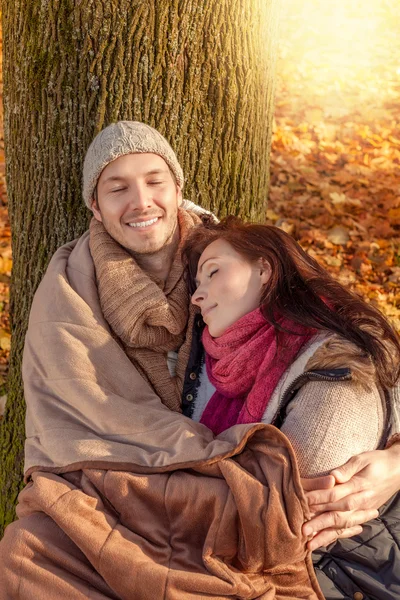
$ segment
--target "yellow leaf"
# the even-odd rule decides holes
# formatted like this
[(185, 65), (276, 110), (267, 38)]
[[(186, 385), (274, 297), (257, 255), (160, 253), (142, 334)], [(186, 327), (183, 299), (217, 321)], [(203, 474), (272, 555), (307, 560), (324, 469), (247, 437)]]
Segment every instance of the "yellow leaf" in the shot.
[(333, 204), (341, 204), (346, 202), (346, 195), (342, 193), (333, 192), (329, 194)]
[(272, 221), (276, 221), (281, 217), (272, 210), (268, 209), (266, 213), (266, 215), (267, 219)]
[(1, 349), (5, 351), (9, 351), (11, 346), (11, 340), (9, 336), (5, 336), (0, 338), (0, 345)]
[(323, 258), (328, 266), (337, 267), (341, 267), (343, 263), (341, 257), (337, 256), (332, 256), (328, 255)]
[(8, 258), (4, 258), (0, 256), (0, 273), (5, 274), (9, 276), (11, 274), (12, 264), (12, 260)]

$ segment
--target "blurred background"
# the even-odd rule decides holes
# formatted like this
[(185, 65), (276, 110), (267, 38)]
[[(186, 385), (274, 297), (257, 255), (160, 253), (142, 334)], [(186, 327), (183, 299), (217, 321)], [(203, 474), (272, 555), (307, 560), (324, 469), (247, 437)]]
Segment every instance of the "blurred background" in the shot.
[(312, 0), (283, 0), (277, 82), (275, 119), (271, 163), (271, 183), (267, 217), (270, 223), (276, 224), (290, 233), (336, 277), (376, 305), (391, 319), (400, 332), (400, 3), (396, 0), (348, 0), (339, 4)]

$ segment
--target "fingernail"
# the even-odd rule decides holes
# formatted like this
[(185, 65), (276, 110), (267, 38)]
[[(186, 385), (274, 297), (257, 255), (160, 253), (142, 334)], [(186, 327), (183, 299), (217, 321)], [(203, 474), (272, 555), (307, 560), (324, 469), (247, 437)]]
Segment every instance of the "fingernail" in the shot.
[(311, 526), (307, 525), (305, 525), (303, 531), (306, 536), (307, 534), (307, 536), (312, 534), (313, 532), (313, 530)]

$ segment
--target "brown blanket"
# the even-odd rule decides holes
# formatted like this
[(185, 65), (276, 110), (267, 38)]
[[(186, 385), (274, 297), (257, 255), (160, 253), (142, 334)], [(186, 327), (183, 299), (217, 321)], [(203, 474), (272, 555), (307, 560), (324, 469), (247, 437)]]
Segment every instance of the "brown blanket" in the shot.
[(108, 329), (100, 310), (87, 234), (57, 251), (34, 300), (26, 342), (24, 360), (24, 379), (27, 404), (26, 480), (32, 479), (20, 495), (18, 511), (19, 521), (9, 526), (0, 547), (0, 598), (33, 600), (100, 598), (143, 600), (205, 598), (322, 599), (300, 529), (308, 513), (293, 452), (286, 436), (270, 425), (239, 425), (215, 438), (207, 428), (165, 408), (138, 373)]

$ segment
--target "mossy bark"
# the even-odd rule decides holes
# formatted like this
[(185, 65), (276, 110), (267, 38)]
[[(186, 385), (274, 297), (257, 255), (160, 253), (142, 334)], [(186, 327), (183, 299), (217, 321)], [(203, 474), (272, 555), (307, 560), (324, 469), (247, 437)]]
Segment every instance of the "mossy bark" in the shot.
[(81, 199), (81, 167), (85, 151), (94, 135), (108, 123), (121, 119), (141, 120), (155, 126), (169, 139), (181, 162), (186, 178), (185, 196), (222, 216), (229, 213), (260, 220), (264, 218), (267, 195), (279, 0), (88, 0), (81, 2), (74, 0), (3, 0), (5, 138), (6, 144), (6, 164), (14, 263), (12, 282), (12, 341), (8, 401), (0, 436), (0, 532), (14, 517), (14, 507), (21, 484), (23, 466), (24, 406), (21, 378), (22, 349), (32, 297), (51, 256), (60, 245), (80, 235), (87, 228), (88, 214)]

